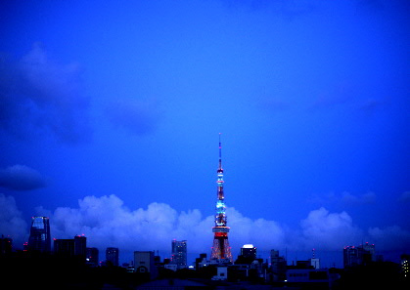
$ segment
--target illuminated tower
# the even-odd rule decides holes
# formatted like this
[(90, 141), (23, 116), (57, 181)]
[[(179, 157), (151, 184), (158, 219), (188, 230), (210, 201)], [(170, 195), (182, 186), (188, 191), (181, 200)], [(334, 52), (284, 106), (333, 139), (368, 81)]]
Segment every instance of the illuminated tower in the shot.
[(213, 228), (214, 237), (212, 251), (211, 255), (211, 259), (215, 259), (221, 262), (227, 261), (232, 262), (232, 257), (231, 250), (228, 239), (229, 227), (227, 227), (226, 205), (225, 204), (224, 198), (223, 183), (224, 185), (223, 176), (223, 172), (221, 156), (221, 144), (220, 133), (219, 135), (219, 165), (217, 171), (217, 201), (216, 206), (215, 225)]

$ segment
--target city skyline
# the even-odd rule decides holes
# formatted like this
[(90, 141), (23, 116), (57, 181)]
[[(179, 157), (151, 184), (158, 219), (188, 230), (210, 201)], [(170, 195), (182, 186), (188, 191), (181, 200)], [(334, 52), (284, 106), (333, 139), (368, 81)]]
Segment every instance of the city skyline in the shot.
[(313, 247), (320, 253), (338, 253), (346, 246), (368, 242), (396, 257), (410, 250), (410, 226), (407, 221), (410, 208), (410, 165), (409, 62), (409, 1), (319, 1), (177, 1), (86, 1), (60, 1), (42, 2), (30, 1), (4, 1), (0, 5), (0, 209), (0, 234), (11, 237), (16, 247), (28, 241), (31, 216), (49, 216), (52, 238), (68, 238), (84, 234), (94, 248), (118, 247), (123, 254), (151, 250), (169, 253), (169, 240), (188, 240), (190, 253), (210, 253), (215, 215), (215, 170), (218, 154), (215, 138), (222, 132), (224, 145), (224, 177), (229, 200), (226, 212), (230, 229), (229, 242), (235, 257), (243, 244), (254, 244), (260, 254), (272, 250), (309, 253)]
[[(329, 255), (326, 251), (320, 251), (319, 258), (316, 254), (316, 249), (312, 249), (310, 256), (306, 251), (302, 251), (288, 255), (287, 249), (283, 250), (273, 249), (269, 251), (258, 252), (256, 247), (251, 244), (245, 244), (241, 246), (237, 254), (229, 261), (226, 259), (216, 259), (210, 255), (208, 259), (207, 253), (188, 253), (186, 240), (180, 241), (172, 240), (170, 251), (164, 257), (164, 251), (160, 254), (158, 250), (149, 250), (143, 251), (135, 250), (130, 253), (126, 253), (126, 258), (120, 257), (120, 249), (115, 247), (107, 247), (105, 250), (105, 258), (98, 259), (100, 249), (97, 248), (92, 245), (87, 245), (87, 237), (83, 235), (77, 235), (69, 239), (53, 238), (53, 248), (44, 250), (43, 247), (34, 248), (34, 247), (15, 248), (11, 237), (1, 237), (8, 242), (8, 246), (3, 245), (2, 254), (6, 255), (20, 251), (32, 253), (42, 254), (46, 257), (53, 255), (57, 257), (83, 257), (84, 263), (92, 267), (101, 266), (111, 266), (128, 268), (131, 267), (135, 260), (135, 253), (147, 253), (158, 258), (158, 262), (176, 266), (166, 267), (174, 271), (186, 268), (193, 269), (199, 257), (205, 256), (206, 261), (202, 260), (200, 263), (205, 265), (224, 266), (247, 263), (258, 259), (260, 263), (264, 263), (271, 267), (275, 261), (279, 260), (283, 261), (285, 266), (292, 267), (300, 263), (312, 263), (315, 269), (324, 269), (335, 268), (344, 269), (361, 265), (367, 265), (371, 262), (381, 262), (386, 260), (383, 255), (385, 252), (376, 251), (374, 244), (366, 243), (354, 246), (347, 246), (343, 249)], [(385, 261), (397, 263), (405, 254), (401, 254), (400, 257), (390, 257)], [(41, 217), (47, 220), (47, 217)]]

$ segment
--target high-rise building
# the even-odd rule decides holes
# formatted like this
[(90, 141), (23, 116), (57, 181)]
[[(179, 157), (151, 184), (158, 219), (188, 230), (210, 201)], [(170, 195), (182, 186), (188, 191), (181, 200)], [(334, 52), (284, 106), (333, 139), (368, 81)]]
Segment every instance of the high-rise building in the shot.
[(240, 252), (243, 257), (243, 258), (252, 259), (256, 259), (256, 246), (255, 248), (253, 244), (245, 244), (240, 250)]
[(119, 249), (117, 248), (112, 247), (108, 247), (106, 250), (106, 261), (110, 263), (114, 266), (119, 266)]
[(212, 230), (214, 234), (213, 245), (211, 255), (211, 260), (216, 260), (220, 263), (228, 262), (232, 263), (232, 259), (231, 248), (229, 244), (228, 235), (230, 229), (227, 225), (226, 207), (224, 199), (224, 186), (223, 173), (221, 153), (221, 134), (219, 134), (219, 165), (217, 171), (217, 201), (216, 206), (215, 225)]
[(57, 256), (64, 257), (78, 257), (82, 259), (80, 260), (86, 262), (86, 237), (81, 235), (82, 236), (76, 236), (72, 239), (54, 239), (54, 252)]
[(30, 230), (30, 234), (28, 242), (28, 251), (51, 252), (51, 245), (50, 226), (48, 217), (33, 217), (31, 226)]
[(366, 243), (359, 246), (362, 250), (363, 254), (362, 255), (362, 263), (366, 263), (365, 264), (376, 260), (375, 249), (375, 245), (367, 242)]
[(186, 240), (178, 241), (174, 239), (173, 241), (172, 239), (172, 255), (171, 259), (172, 263), (176, 264), (178, 269), (186, 268), (187, 266), (187, 242)]
[(87, 250), (86, 243), (86, 237), (83, 235), (78, 235), (74, 237), (74, 255), (77, 256), (83, 256), (85, 259), (86, 255), (86, 248)]
[(97, 248), (93, 247), (89, 248), (90, 247), (86, 248), (86, 264), (91, 266), (92, 267), (97, 267), (99, 264), (99, 251)]
[(372, 244), (366, 243), (365, 245), (361, 245), (356, 247), (354, 246), (348, 246), (344, 248), (343, 253), (343, 259), (344, 267), (348, 267), (366, 264), (374, 260), (375, 255), (375, 248), (374, 244)]

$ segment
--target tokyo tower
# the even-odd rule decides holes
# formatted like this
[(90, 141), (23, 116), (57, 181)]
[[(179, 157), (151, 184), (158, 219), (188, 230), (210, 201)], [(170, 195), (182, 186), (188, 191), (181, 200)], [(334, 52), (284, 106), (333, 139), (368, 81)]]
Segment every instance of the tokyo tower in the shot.
[(231, 249), (229, 245), (228, 237), (229, 229), (230, 229), (227, 225), (226, 206), (224, 200), (224, 194), (223, 187), (224, 183), (223, 176), (223, 172), (221, 154), (221, 134), (219, 134), (219, 165), (217, 171), (217, 199), (216, 206), (215, 225), (212, 229), (214, 236), (212, 251), (211, 255), (211, 259), (216, 260), (220, 262), (232, 262), (232, 256)]

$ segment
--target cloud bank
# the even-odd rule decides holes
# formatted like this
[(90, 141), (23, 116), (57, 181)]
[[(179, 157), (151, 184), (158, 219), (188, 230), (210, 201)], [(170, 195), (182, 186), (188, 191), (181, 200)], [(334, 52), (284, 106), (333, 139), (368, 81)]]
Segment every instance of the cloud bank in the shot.
[(14, 240), (22, 242), (27, 240), (28, 236), (28, 227), (27, 223), (24, 219), (22, 213), (18, 209), (15, 201), (13, 197), (9, 197), (4, 195), (5, 194), (0, 194), (0, 235), (3, 235), (5, 237), (10, 237)]
[[(42, 208), (38, 208), (38, 214), (49, 215), (52, 228), (52, 236), (58, 238), (69, 238), (78, 234), (83, 234), (87, 236), (89, 245), (101, 248), (112, 246), (131, 252), (137, 250), (157, 250), (169, 252), (171, 239), (187, 239), (190, 253), (208, 252), (212, 243), (212, 237), (213, 216), (203, 216), (198, 209), (178, 212), (168, 204), (155, 202), (148, 205), (146, 209), (140, 208), (133, 210), (125, 206), (122, 200), (114, 195), (100, 197), (88, 196), (79, 201), (78, 208), (59, 207), (53, 213)], [(231, 228), (230, 235), (230, 242), (233, 250), (238, 251), (243, 244), (252, 243), (261, 251), (268, 251), (272, 249), (287, 249), (295, 251), (308, 251), (314, 248), (330, 251), (340, 251), (345, 245), (358, 245), (364, 238), (386, 249), (404, 245), (410, 243), (410, 233), (396, 226), (385, 228), (372, 228), (367, 230), (359, 229), (347, 212), (333, 213), (322, 207), (316, 210), (312, 210), (300, 223), (300, 228), (291, 229), (286, 225), (272, 220), (248, 218), (234, 208), (227, 208), (228, 224)]]
[[(118, 247), (122, 253), (131, 253), (137, 250), (157, 250), (163, 253), (170, 253), (171, 239), (188, 240), (188, 250), (190, 254), (209, 253), (213, 238), (211, 229), (213, 225), (213, 216), (204, 217), (198, 209), (178, 212), (168, 204), (156, 202), (149, 204), (147, 208), (140, 208), (133, 210), (125, 206), (122, 200), (115, 195), (98, 197), (90, 195), (79, 201), (77, 208), (60, 207), (52, 211), (40, 207), (36, 209), (36, 214), (50, 217), (52, 238), (71, 238), (79, 234), (84, 234), (87, 238), (87, 246), (96, 247), (101, 251), (110, 246)], [(308, 252), (313, 248), (325, 251), (335, 251), (340, 252), (344, 246), (360, 244), (365, 237), (368, 241), (376, 244), (377, 250), (398, 250), (403, 249), (410, 243), (410, 233), (397, 226), (382, 228), (375, 227), (367, 230), (359, 229), (347, 212), (333, 213), (322, 207), (316, 210), (312, 210), (300, 223), (300, 227), (292, 229), (285, 225), (274, 221), (263, 219), (252, 219), (245, 216), (232, 207), (227, 209), (228, 223), (231, 228), (230, 235), (230, 244), (236, 256), (242, 244), (252, 243), (258, 248), (258, 252), (267, 252), (273, 249)], [(13, 198), (0, 195), (0, 233), (11, 236), (15, 240), (27, 239), (28, 233), (28, 228)]]
[(81, 72), (80, 66), (75, 63), (63, 65), (51, 60), (40, 44), (36, 43), (29, 52), (17, 61), (10, 61), (9, 57), (0, 60), (0, 113), (0, 128), (20, 138), (32, 137), (40, 133), (45, 134), (52, 133), (58, 140), (69, 143), (74, 143), (87, 139), (90, 132), (88, 125), (88, 115), (87, 111), (89, 104), (82, 87)]

